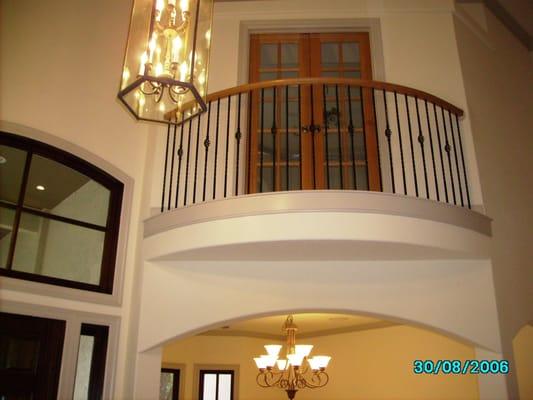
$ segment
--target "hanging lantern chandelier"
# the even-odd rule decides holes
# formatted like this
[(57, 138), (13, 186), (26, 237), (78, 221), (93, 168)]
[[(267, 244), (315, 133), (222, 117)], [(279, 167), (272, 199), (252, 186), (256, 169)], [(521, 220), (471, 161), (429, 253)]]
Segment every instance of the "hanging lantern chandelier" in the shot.
[(256, 380), (259, 386), (266, 388), (275, 387), (285, 390), (289, 399), (294, 399), (298, 390), (307, 389), (314, 389), (323, 387), (329, 382), (329, 376), (325, 371), (331, 358), (328, 356), (319, 356), (309, 357), (314, 345), (296, 345), (296, 332), (299, 328), (294, 324), (292, 315), (289, 315), (283, 327), (287, 336), (286, 360), (278, 357), (283, 346), (279, 345), (264, 345), (268, 354), (253, 358), (259, 370)]
[(134, 0), (120, 89), (118, 97), (135, 117), (140, 120), (179, 124), (206, 110), (205, 98), (207, 90), (209, 51), (211, 39), (211, 28), (213, 9), (213, 0)]

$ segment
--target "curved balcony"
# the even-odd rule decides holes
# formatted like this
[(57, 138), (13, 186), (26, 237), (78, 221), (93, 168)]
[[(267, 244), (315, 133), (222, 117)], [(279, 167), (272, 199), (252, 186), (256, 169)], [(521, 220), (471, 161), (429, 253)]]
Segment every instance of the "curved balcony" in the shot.
[[(460, 123), (464, 111), (441, 99), (419, 90), (384, 82), (339, 78), (304, 78), (269, 81), (240, 86), (208, 95), (208, 111), (177, 126), (173, 121), (168, 125), (160, 214), (146, 221), (145, 232), (148, 259), (256, 259), (256, 254), (264, 254), (258, 259), (365, 259), (378, 257), (385, 259), (444, 258), (478, 258), (487, 256), (491, 222), (488, 218), (472, 211)], [(272, 250), (265, 256), (265, 249)]]

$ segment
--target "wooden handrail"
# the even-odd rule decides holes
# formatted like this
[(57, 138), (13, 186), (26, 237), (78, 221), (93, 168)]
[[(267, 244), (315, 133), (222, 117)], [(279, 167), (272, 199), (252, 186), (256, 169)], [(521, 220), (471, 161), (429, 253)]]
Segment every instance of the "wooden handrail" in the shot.
[[(296, 78), (275, 80), (244, 84), (212, 93), (207, 95), (206, 102), (216, 101), (226, 97), (261, 89), (282, 86), (313, 85), (335, 85), (335, 84), (368, 88), (372, 88), (414, 97), (422, 100), (426, 100), (451, 112), (459, 116), (464, 116), (463, 110), (444, 100), (438, 97), (423, 91), (400, 85), (380, 81), (333, 77), (310, 77), (308, 78)], [(169, 117), (175, 113), (176, 109), (168, 112), (167, 115)], [(182, 109), (187, 109), (185, 105)]]

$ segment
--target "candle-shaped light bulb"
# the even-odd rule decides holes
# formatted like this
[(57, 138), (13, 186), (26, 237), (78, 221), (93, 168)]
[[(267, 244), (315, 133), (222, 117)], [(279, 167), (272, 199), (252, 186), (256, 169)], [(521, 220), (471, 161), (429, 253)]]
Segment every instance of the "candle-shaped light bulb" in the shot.
[(153, 55), (156, 48), (157, 42), (157, 36), (154, 32), (149, 43), (149, 58), (152, 63), (153, 61)]
[(176, 36), (173, 40), (173, 58), (176, 63), (179, 59), (179, 55), (183, 44), (180, 36)]
[(211, 30), (209, 30), (211, 29), (207, 30), (205, 34), (205, 38), (207, 42), (208, 46), (210, 44), (211, 36)]
[(145, 71), (145, 64), (146, 64), (148, 60), (148, 56), (147, 56), (146, 52), (143, 52), (143, 53), (140, 60), (140, 64), (139, 75), (144, 75)]
[(157, 0), (156, 3), (156, 21), (160, 21), (163, 8), (164, 8), (164, 0)]
[(200, 85), (204, 85), (206, 79), (205, 74), (205, 70), (201, 70), (203, 71), (198, 75), (198, 82)]
[(180, 7), (183, 13), (189, 11), (189, 0), (180, 0)]
[(187, 77), (188, 69), (188, 63), (185, 61), (181, 63), (180, 68), (180, 79), (181, 81), (185, 81)]
[(163, 66), (160, 62), (156, 64), (155, 71), (155, 76), (158, 76), (162, 74), (163, 72)]

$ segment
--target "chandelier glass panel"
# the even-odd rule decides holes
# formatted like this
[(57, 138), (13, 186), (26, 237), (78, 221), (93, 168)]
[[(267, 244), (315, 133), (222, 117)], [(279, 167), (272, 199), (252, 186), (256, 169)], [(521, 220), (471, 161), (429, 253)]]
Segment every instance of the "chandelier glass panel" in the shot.
[(120, 89), (118, 97), (134, 115), (138, 119), (159, 122), (178, 124), (206, 110), (205, 98), (207, 87), (209, 54), (213, 8), (213, 0), (134, 0)]
[(298, 390), (309, 389), (314, 389), (324, 387), (329, 381), (329, 375), (325, 372), (331, 358), (330, 356), (317, 355), (313, 357), (309, 357), (314, 345), (303, 344), (296, 345), (296, 333), (298, 329), (293, 320), (293, 316), (289, 315), (283, 327), (287, 337), (287, 341), (285, 353), (286, 358), (280, 358), (280, 353), (283, 346), (274, 344), (264, 346), (268, 354), (253, 358), (259, 371), (256, 380), (259, 386), (266, 388), (275, 387), (285, 390), (289, 399), (294, 399)]

